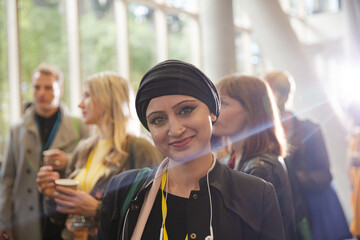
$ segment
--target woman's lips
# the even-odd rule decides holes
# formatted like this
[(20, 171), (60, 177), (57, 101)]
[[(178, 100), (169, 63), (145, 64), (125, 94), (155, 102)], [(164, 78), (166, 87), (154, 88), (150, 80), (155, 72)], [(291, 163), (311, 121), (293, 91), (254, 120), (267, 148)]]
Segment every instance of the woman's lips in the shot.
[(188, 138), (184, 138), (178, 141), (170, 142), (172, 143), (168, 144), (174, 147), (182, 147), (186, 145), (191, 142), (193, 137), (186, 137)]
[(172, 143), (168, 144), (174, 147), (182, 147), (186, 145), (191, 142), (194, 137), (195, 136), (190, 136), (192, 137), (187, 137), (180, 140), (171, 142)]

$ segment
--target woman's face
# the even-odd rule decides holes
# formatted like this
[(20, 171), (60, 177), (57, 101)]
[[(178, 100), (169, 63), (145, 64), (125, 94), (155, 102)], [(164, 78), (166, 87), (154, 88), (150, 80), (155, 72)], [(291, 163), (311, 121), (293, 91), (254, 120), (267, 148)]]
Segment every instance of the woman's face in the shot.
[(100, 102), (96, 96), (90, 96), (90, 94), (89, 89), (87, 84), (85, 84), (84, 88), (84, 92), (82, 100), (78, 106), (78, 107), (82, 109), (82, 113), (84, 120), (85, 124), (96, 124), (96, 125), (100, 124), (101, 114), (102, 116), (102, 106)]
[(170, 95), (154, 98), (151, 100), (146, 111), (147, 122), (155, 145), (161, 153), (173, 160), (178, 161), (188, 161), (208, 153), (211, 151), (210, 144), (210, 140), (212, 128), (212, 123), (216, 118), (215, 114), (210, 113), (209, 108), (201, 101), (193, 97), (184, 95)]
[(248, 121), (248, 114), (242, 104), (237, 100), (228, 96), (225, 92), (220, 94), (221, 102), (221, 108), (219, 117), (216, 123), (214, 124), (213, 133), (216, 136), (227, 136), (231, 137), (243, 132), (247, 129)]

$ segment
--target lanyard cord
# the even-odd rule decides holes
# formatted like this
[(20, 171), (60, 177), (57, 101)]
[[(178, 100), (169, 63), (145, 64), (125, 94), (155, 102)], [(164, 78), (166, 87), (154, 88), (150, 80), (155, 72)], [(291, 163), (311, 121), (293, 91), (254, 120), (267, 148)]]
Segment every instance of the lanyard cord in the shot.
[[(57, 113), (58, 115), (55, 123), (54, 126), (53, 126), (50, 134), (46, 144), (42, 147), (42, 151), (43, 151), (47, 150), (52, 142), (56, 132), (59, 124), (61, 120), (61, 113), (60, 108)], [(35, 118), (36, 124), (38, 128), (40, 136), (41, 138), (41, 130), (39, 122), (36, 116)]]
[[(162, 217), (163, 219), (161, 228), (160, 233), (160, 240), (168, 240), (168, 236), (165, 224), (165, 222), (167, 214), (167, 203), (166, 205), (168, 194), (168, 182), (167, 171), (165, 171), (162, 175), (161, 185), (162, 197)], [(164, 195), (164, 190), (166, 184), (166, 189), (165, 198)], [(189, 239), (188, 238), (188, 235), (186, 234), (185, 240)]]

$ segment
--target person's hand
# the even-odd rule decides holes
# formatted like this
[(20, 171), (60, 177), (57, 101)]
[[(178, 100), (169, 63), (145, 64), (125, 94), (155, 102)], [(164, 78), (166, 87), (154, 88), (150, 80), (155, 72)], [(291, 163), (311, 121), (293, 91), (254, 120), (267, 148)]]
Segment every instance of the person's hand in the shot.
[(13, 236), (10, 230), (4, 230), (0, 231), (0, 240), (14, 240)]
[(82, 191), (60, 186), (56, 186), (56, 191), (54, 194), (54, 198), (57, 205), (57, 211), (62, 213), (69, 214), (74, 214), (81, 215), (87, 217), (93, 217), (96, 215), (96, 211), (98, 203), (98, 200), (97, 200), (89, 194), (83, 191)]
[(36, 181), (39, 192), (44, 194), (50, 197), (53, 197), (53, 193), (56, 191), (51, 191), (51, 189), (55, 189), (55, 180), (59, 179), (60, 177), (58, 172), (54, 172), (52, 167), (50, 166), (44, 166), (40, 168), (38, 174), (37, 172), (37, 176)]
[(60, 170), (65, 169), (65, 168), (67, 164), (67, 158), (66, 153), (58, 149), (49, 149), (51, 150), (44, 151), (44, 156), (43, 160), (45, 165), (50, 166), (52, 166), (54, 170)]

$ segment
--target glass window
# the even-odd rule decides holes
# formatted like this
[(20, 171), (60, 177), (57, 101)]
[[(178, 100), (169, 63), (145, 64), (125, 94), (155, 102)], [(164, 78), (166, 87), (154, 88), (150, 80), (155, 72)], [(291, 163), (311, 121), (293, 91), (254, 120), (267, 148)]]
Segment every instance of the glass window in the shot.
[(186, 62), (191, 62), (191, 38), (194, 36), (191, 36), (191, 26), (190, 22), (192, 19), (184, 14), (175, 15), (171, 14), (167, 14), (168, 35), (169, 45), (169, 59), (175, 59), (182, 60)]
[[(38, 64), (42, 63), (46, 63), (54, 65), (60, 68), (63, 72), (65, 78), (67, 78), (68, 66), (66, 23), (66, 18), (64, 9), (64, 0), (48, 1), (39, 1), (19, 0), (19, 21), (21, 61), (22, 92), (24, 101), (32, 101), (31, 73)], [(65, 92), (64, 99), (66, 103), (69, 103), (69, 98), (66, 90), (67, 86), (65, 80)]]
[(113, 71), (117, 71), (116, 40), (116, 32), (114, 14), (112, 1), (107, 1), (93, 0), (95, 1), (82, 0), (80, 3), (80, 24), (81, 58), (81, 71), (83, 79), (97, 72), (108, 70)]
[(10, 119), (9, 100), (9, 89), (7, 71), (7, 54), (6, 49), (7, 51), (6, 18), (6, 10), (5, 1), (0, 1), (0, 64), (0, 122), (0, 166), (1, 166), (3, 151), (6, 137), (8, 133), (9, 123)]
[(248, 72), (250, 75), (250, 70), (248, 66), (247, 66), (249, 61), (249, 57), (248, 55), (249, 51), (247, 51), (246, 42), (244, 36), (245, 35), (241, 32), (237, 32), (235, 36), (235, 40), (236, 56), (236, 67), (238, 72)]
[(328, 12), (337, 12), (339, 11), (341, 7), (340, 0), (306, 0), (305, 3), (306, 11), (308, 15), (319, 13)]
[(145, 72), (155, 65), (156, 61), (156, 39), (154, 19), (154, 10), (146, 6), (135, 3), (129, 3), (128, 6), (128, 25), (129, 33), (130, 55), (130, 81), (135, 91), (137, 90), (140, 81)]
[(196, 4), (197, 3), (193, 0), (166, 0), (165, 2), (168, 6), (184, 10), (188, 12), (194, 12), (194, 4)]
[(264, 68), (263, 59), (260, 46), (258, 44), (253, 38), (251, 34), (247, 32), (243, 31), (237, 33), (235, 38), (236, 56), (237, 71), (242, 73), (258, 75), (261, 74)]

